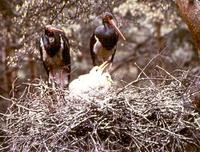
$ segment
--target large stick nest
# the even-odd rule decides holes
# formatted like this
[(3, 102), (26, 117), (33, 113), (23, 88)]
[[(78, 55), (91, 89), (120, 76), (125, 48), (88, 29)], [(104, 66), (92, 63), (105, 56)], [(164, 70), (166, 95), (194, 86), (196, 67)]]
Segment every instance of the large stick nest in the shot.
[(152, 151), (156, 152), (189, 151), (200, 151), (200, 131), (198, 125), (195, 121), (199, 116), (186, 93), (184, 95), (184, 87), (176, 82), (171, 82), (170, 84), (159, 87), (153, 87), (141, 88), (130, 86), (119, 93), (114, 89), (109, 91), (102, 96), (83, 98), (74, 98), (70, 96), (67, 90), (51, 89), (40, 81), (38, 83), (32, 84), (28, 84), (21, 96), (17, 98), (8, 99), (13, 103), (6, 114), (2, 114), (3, 123), (1, 129), (4, 139), (0, 147), (1, 150), (10, 151), (62, 151), (109, 151), (113, 150), (122, 151), (126, 150), (131, 151)]

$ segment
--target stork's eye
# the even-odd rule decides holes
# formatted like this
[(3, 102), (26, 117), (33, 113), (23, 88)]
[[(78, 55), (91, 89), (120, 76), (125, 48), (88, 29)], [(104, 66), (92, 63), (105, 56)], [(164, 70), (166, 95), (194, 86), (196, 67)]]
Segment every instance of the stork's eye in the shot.
[(112, 19), (112, 16), (108, 15), (107, 16), (108, 19)]
[(112, 17), (108, 15), (107, 15), (106, 14), (105, 19), (107, 21), (112, 19)]
[(113, 19), (113, 17), (111, 13), (107, 12), (105, 12), (102, 16), (103, 22), (108, 22), (108, 21)]

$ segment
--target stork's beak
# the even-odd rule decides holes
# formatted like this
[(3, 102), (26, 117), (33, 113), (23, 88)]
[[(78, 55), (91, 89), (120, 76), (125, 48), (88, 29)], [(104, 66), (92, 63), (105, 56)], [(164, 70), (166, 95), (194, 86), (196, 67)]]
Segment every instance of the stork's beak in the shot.
[(63, 30), (57, 28), (51, 25), (47, 25), (44, 27), (50, 31), (56, 31), (63, 32)]
[(119, 34), (125, 41), (126, 39), (122, 33), (117, 26), (114, 20), (113, 19), (109, 19), (111, 20), (108, 20), (109, 24), (111, 24)]
[(99, 67), (103, 72), (105, 68), (109, 66), (108, 65), (111, 63), (107, 61), (104, 62), (104, 63), (99, 66)]

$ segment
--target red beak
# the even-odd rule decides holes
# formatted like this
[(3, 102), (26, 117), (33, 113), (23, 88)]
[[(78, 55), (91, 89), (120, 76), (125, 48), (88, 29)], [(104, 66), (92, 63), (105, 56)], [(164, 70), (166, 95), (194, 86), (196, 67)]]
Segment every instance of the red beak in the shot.
[(125, 41), (126, 39), (117, 26), (113, 19), (111, 19), (110, 21), (109, 19), (109, 24), (111, 24), (119, 34)]
[(63, 31), (50, 25), (47, 25), (46, 28), (50, 31), (56, 31), (63, 32)]

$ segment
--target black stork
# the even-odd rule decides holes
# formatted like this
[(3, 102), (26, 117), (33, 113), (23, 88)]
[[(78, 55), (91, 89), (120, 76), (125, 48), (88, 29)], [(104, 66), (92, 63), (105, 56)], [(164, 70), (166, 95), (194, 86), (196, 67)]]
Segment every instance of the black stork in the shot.
[(119, 34), (125, 41), (125, 38), (117, 26), (115, 22), (112, 14), (108, 12), (106, 12), (101, 16), (102, 18), (102, 25), (98, 26), (95, 30), (91, 38), (90, 39), (90, 52), (92, 60), (94, 66), (99, 65), (104, 62), (106, 61), (113, 62), (114, 56), (116, 52), (117, 42), (118, 42)]
[[(55, 81), (52, 83), (55, 83), (60, 84), (63, 89), (64, 85), (68, 86), (70, 79), (71, 66), (70, 55), (70, 48), (68, 39), (66, 36), (64, 31), (51, 25), (47, 25), (44, 29), (44, 32), (40, 38), (39, 43), (39, 48), (41, 59), (48, 76), (48, 80), (51, 81), (51, 80)], [(60, 82), (56, 81), (56, 74), (59, 74), (58, 78), (59, 76)], [(66, 75), (68, 79), (67, 84), (65, 81), (64, 74)]]

